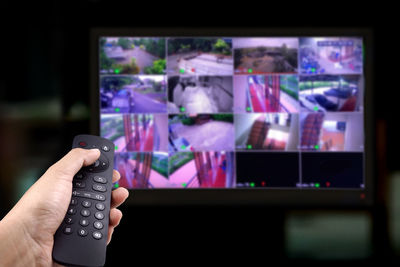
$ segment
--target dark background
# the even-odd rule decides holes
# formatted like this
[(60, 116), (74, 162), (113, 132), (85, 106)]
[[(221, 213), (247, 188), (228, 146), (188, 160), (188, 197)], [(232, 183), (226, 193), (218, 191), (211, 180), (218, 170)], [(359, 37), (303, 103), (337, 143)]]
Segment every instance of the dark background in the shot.
[(182, 262), (186, 264), (237, 263), (241, 260), (248, 266), (251, 262), (270, 263), (305, 263), (313, 265), (328, 264), (375, 265), (385, 263), (400, 263), (400, 177), (396, 154), (400, 146), (397, 125), (399, 90), (395, 77), (398, 67), (395, 22), (396, 16), (390, 7), (380, 8), (374, 5), (371, 11), (362, 6), (342, 5), (338, 2), (286, 4), (281, 7), (269, 2), (263, 5), (251, 2), (224, 3), (219, 6), (215, 3), (196, 2), (182, 3), (155, 3), (83, 0), (79, 1), (53, 1), (27, 4), (19, 0), (4, 6), (1, 24), (0, 129), (0, 219), (6, 214), (26, 190), (52, 164), (69, 150), (74, 135), (89, 132), (89, 51), (89, 32), (92, 27), (178, 26), (183, 27), (309, 27), (368, 27), (374, 30), (374, 98), (377, 141), (377, 191), (374, 207), (361, 209), (300, 209), (253, 207), (212, 207), (134, 208), (126, 205), (121, 207), (124, 217), (108, 248), (107, 265), (151, 263), (157, 261), (167, 264)]

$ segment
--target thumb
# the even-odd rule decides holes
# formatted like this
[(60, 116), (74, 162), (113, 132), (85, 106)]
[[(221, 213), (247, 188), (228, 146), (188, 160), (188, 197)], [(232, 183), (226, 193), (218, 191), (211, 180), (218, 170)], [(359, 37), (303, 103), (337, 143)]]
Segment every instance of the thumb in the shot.
[(61, 159), (49, 168), (56, 173), (64, 177), (71, 177), (70, 179), (72, 180), (72, 178), (83, 166), (87, 166), (93, 163), (100, 157), (100, 153), (99, 149), (90, 149), (74, 148)]

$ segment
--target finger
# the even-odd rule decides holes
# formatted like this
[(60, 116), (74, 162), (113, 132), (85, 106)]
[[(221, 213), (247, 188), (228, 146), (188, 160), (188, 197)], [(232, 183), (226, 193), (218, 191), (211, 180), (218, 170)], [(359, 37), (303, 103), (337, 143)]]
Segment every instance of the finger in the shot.
[(122, 218), (122, 213), (119, 209), (113, 208), (110, 211), (109, 227), (110, 226), (114, 227), (118, 226)]
[(74, 148), (67, 154), (61, 159), (49, 168), (59, 173), (64, 174), (67, 176), (71, 176), (71, 179), (83, 166), (87, 166), (94, 163), (100, 156), (100, 152), (99, 149), (90, 149)]
[(112, 191), (111, 198), (111, 208), (115, 208), (122, 204), (127, 198), (128, 198), (129, 194), (128, 190), (122, 187), (120, 187)]
[(114, 183), (118, 181), (121, 177), (120, 173), (116, 170), (114, 168), (113, 172), (112, 183)]
[(113, 226), (109, 226), (108, 234), (107, 241), (107, 246), (110, 242), (112, 237), (113, 231), (114, 233), (114, 228)]
[(65, 267), (65, 265), (62, 265), (54, 261), (53, 260), (52, 267)]

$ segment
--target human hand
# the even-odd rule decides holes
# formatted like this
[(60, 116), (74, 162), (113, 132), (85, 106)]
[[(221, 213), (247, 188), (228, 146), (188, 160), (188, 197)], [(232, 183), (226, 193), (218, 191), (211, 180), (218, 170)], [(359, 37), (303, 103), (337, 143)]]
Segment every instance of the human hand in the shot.
[[(52, 259), (52, 252), (54, 241), (54, 235), (59, 226), (64, 218), (70, 202), (72, 191), (72, 180), (74, 176), (83, 166), (87, 166), (95, 162), (100, 156), (100, 151), (96, 149), (87, 150), (79, 148), (75, 148), (47, 170), (43, 175), (24, 195), (13, 208), (0, 222), (0, 266), (17, 265), (25, 266), (30, 265), (50, 266), (55, 264)], [(108, 235), (107, 244), (110, 242), (114, 229), (119, 223), (122, 217), (122, 212), (116, 208), (125, 201), (128, 196), (128, 191), (124, 188), (120, 187), (112, 192)], [(114, 169), (112, 181), (114, 182), (120, 179), (120, 173)]]

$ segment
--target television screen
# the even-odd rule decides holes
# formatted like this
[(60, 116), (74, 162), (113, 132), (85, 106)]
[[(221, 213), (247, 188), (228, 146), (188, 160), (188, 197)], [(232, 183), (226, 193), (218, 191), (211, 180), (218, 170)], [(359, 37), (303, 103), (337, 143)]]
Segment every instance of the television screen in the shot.
[(361, 189), (365, 188), (364, 83), (363, 37), (308, 37), (296, 36), (274, 37), (246, 37), (128, 36), (101, 36), (98, 40), (98, 84), (100, 116), (100, 135), (115, 143), (115, 167), (121, 174), (121, 179), (115, 186), (123, 186), (130, 189), (150, 190), (173, 189), (314, 189)]

